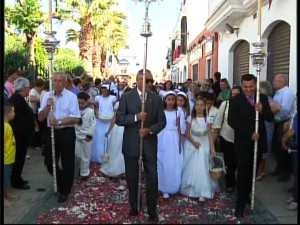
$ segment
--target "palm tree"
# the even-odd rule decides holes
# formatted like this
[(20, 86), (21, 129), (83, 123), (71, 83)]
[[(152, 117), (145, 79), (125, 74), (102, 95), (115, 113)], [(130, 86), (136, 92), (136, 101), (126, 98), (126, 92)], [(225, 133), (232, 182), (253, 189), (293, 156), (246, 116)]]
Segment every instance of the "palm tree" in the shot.
[(28, 50), (30, 62), (34, 65), (35, 64), (34, 49), (34, 41), (39, 30), (39, 26), (47, 21), (47, 15), (42, 12), (40, 2), (36, 0), (17, 0), (15, 7), (7, 6), (5, 7), (5, 11), (6, 31), (10, 33), (12, 32), (11, 25), (15, 25), (17, 30), (21, 33), (25, 35), (26, 42), (26, 46)]
[[(84, 64), (88, 75), (93, 74), (94, 77), (98, 77), (100, 73), (101, 57), (102, 53), (110, 48), (107, 46), (108, 40), (114, 36), (109, 36), (108, 31), (108, 21), (118, 21), (119, 24), (121, 24), (117, 29), (124, 32), (119, 34), (124, 39), (126, 38), (126, 32), (125, 28), (122, 28), (122, 20), (126, 19), (125, 15), (120, 16), (119, 18), (109, 17), (109, 15), (118, 15), (115, 13), (110, 13), (110, 8), (118, 2), (115, 0), (65, 0), (61, 2), (65, 3), (67, 7), (71, 7), (72, 11), (68, 15), (72, 15), (73, 20), (78, 23), (81, 27), (80, 31), (76, 31), (73, 29), (68, 29), (66, 40), (69, 41), (78, 41), (80, 53), (79, 52), (80, 57), (84, 60)], [(120, 48), (124, 42), (120, 42), (119, 47)], [(65, 18), (68, 14), (64, 14)], [(76, 12), (76, 15), (73, 13)]]
[[(110, 11), (103, 15), (102, 14), (102, 18), (103, 24), (100, 24), (101, 26), (95, 28), (95, 32), (96, 34), (95, 38), (99, 41), (94, 43), (101, 45), (99, 46), (94, 46), (95, 51), (93, 55), (93, 59), (94, 71), (101, 71), (102, 75), (107, 72), (105, 70), (105, 65), (108, 51), (109, 52), (117, 53), (121, 47), (126, 45), (127, 32), (124, 24), (123, 23), (126, 18), (126, 15), (120, 12), (116, 11)], [(100, 47), (100, 51), (98, 51), (99, 47)]]

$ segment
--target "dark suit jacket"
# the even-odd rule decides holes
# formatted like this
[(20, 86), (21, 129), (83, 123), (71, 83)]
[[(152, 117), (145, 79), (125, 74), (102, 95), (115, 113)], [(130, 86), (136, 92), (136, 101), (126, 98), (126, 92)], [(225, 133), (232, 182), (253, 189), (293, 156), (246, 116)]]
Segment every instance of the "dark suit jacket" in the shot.
[(32, 109), (30, 107), (23, 96), (16, 92), (10, 97), (9, 102), (12, 103), (15, 109), (15, 117), (10, 123), (14, 132), (17, 137), (19, 134), (25, 137), (29, 138), (33, 135), (34, 131), (34, 125), (35, 127), (34, 121), (34, 117)]
[[(140, 141), (139, 130), (141, 127), (141, 121), (135, 122), (135, 114), (141, 112), (141, 108), (142, 104), (136, 88), (130, 91), (123, 94), (121, 98), (117, 114), (116, 124), (120, 126), (124, 126), (123, 142), (122, 151), (124, 156), (133, 157), (138, 157), (140, 154)], [(147, 119), (144, 123), (144, 128), (150, 128), (154, 135), (149, 135), (143, 139), (143, 153), (147, 155), (149, 154), (152, 156), (157, 154), (157, 134), (165, 127), (166, 123), (166, 118), (164, 113), (163, 104), (161, 98), (157, 95), (148, 91), (145, 103), (145, 111), (147, 114)]]
[[(253, 151), (253, 147), (254, 143), (251, 139), (252, 134), (255, 132), (255, 110), (253, 106), (252, 107), (245, 95), (242, 93), (230, 99), (229, 101), (228, 124), (233, 128), (235, 133), (234, 135), (235, 149), (243, 151)], [(258, 150), (262, 152), (267, 150), (267, 136), (265, 124), (265, 120), (269, 122), (273, 120), (274, 115), (269, 105), (268, 99), (266, 95), (260, 94), (260, 101), (263, 107), (262, 113), (259, 113), (259, 128), (258, 133), (260, 134), (260, 138), (258, 142)], [(253, 98), (256, 99), (256, 94)]]

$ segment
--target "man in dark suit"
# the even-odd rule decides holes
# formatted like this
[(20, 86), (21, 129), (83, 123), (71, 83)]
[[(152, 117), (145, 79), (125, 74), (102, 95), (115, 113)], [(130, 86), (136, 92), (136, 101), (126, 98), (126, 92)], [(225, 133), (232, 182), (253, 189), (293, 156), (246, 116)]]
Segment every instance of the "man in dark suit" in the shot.
[[(142, 104), (141, 98), (143, 83), (143, 70), (140, 70), (137, 75), (137, 88), (123, 94), (121, 98), (117, 114), (116, 124), (120, 126), (124, 126), (122, 153), (123, 153), (125, 162), (125, 170), (127, 183), (129, 190), (129, 200), (131, 209), (129, 215), (134, 216), (138, 215), (137, 205), (138, 193), (138, 183), (139, 167), (138, 163), (140, 154), (140, 138), (143, 138), (143, 152), (142, 157), (146, 180), (146, 192), (148, 212), (150, 221), (158, 221), (158, 216), (156, 210), (156, 203), (158, 196), (157, 154), (157, 134), (166, 126), (166, 120), (163, 108), (163, 104), (160, 97), (150, 91), (153, 83), (153, 77), (150, 71), (146, 69), (145, 108), (144, 112), (141, 112)], [(144, 121), (144, 126), (141, 130), (141, 121)]]
[[(257, 139), (258, 143), (257, 160), (256, 165), (259, 165), (263, 152), (267, 145), (267, 137), (265, 124), (265, 120), (272, 121), (274, 116), (269, 105), (267, 95), (260, 94), (260, 103), (255, 104), (256, 94), (256, 77), (251, 74), (246, 74), (242, 76), (241, 81), (242, 93), (230, 99), (228, 117), (228, 124), (233, 128), (235, 133), (234, 140), (234, 146), (237, 156), (238, 163), (237, 184), (237, 196), (235, 214), (236, 217), (242, 217), (245, 206), (246, 203), (250, 204), (250, 196), (252, 185), (253, 168), (254, 148), (254, 143)], [(255, 118), (256, 110), (259, 110), (259, 126), (258, 133), (255, 132)]]

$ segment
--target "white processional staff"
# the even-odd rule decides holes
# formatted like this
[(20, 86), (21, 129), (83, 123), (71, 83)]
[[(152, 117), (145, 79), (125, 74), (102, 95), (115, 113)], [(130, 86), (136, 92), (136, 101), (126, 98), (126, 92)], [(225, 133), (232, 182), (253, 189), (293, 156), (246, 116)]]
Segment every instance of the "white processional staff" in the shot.
[[(49, 84), (50, 98), (54, 99), (54, 95), (52, 86), (53, 72), (53, 54), (55, 50), (55, 48), (58, 44), (59, 43), (54, 36), (57, 32), (52, 31), (52, 0), (49, 0), (49, 23), (48, 30), (44, 32), (46, 35), (46, 37), (43, 43), (43, 45), (45, 48), (48, 54), (49, 66), (48, 64), (49, 70)], [(54, 193), (57, 193), (57, 183), (56, 170), (55, 143), (54, 132), (54, 128), (51, 124), (51, 141), (52, 159), (53, 173)], [(50, 111), (50, 119), (53, 115), (53, 107), (51, 104)]]
[[(146, 77), (147, 59), (147, 58), (148, 37), (152, 36), (152, 34), (150, 30), (150, 25), (148, 15), (149, 8), (149, 4), (152, 2), (160, 2), (156, 0), (135, 0), (135, 2), (145, 2), (146, 7), (145, 14), (145, 22), (143, 23), (142, 30), (140, 34), (141, 36), (145, 37), (144, 52), (144, 58), (143, 77), (142, 98), (142, 107), (141, 111), (144, 112), (145, 110), (145, 90), (146, 80), (145, 75)], [(137, 205), (138, 211), (140, 210), (141, 206), (141, 189), (142, 167), (143, 143), (143, 139), (141, 136), (140, 141), (140, 151), (138, 164), (139, 164), (138, 186), (138, 200)], [(144, 127), (144, 121), (141, 121), (141, 129), (145, 128)]]
[[(250, 54), (251, 56), (253, 65), (256, 67), (257, 76), (256, 93), (256, 103), (260, 103), (260, 81), (261, 67), (265, 64), (266, 56), (267, 56), (265, 52), (264, 51), (264, 44), (261, 40), (261, 0), (258, 0), (257, 15), (258, 21), (258, 25), (257, 42), (251, 43), (254, 47), (254, 52)], [(257, 159), (258, 141), (254, 141), (254, 148), (253, 169), (252, 185), (251, 202), (251, 210), (255, 209), (254, 208), (255, 185), (256, 177)], [(258, 133), (259, 127), (259, 112), (260, 111), (256, 110), (255, 121), (255, 133)]]

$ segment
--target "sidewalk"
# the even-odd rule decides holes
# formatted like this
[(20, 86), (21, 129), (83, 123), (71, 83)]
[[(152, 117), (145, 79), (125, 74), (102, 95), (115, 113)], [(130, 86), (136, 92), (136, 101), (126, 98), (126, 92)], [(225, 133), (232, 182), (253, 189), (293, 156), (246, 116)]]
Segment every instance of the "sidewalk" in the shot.
[[(12, 189), (13, 195), (19, 195), (20, 199), (14, 202), (17, 205), (13, 208), (4, 208), (4, 224), (19, 224), (21, 223), (28, 224), (36, 223), (38, 215), (42, 212), (46, 212), (53, 208), (62, 205), (56, 202), (58, 197), (53, 192), (53, 185), (52, 178), (48, 173), (44, 165), (40, 150), (29, 149), (28, 153), (31, 157), (30, 159), (26, 160), (23, 173), (23, 178), (29, 180), (30, 190), (20, 190)], [(297, 224), (297, 211), (293, 212), (288, 211), (284, 208), (286, 207), (285, 202), (291, 194), (285, 190), (291, 186), (293, 181), (282, 183), (277, 182), (275, 177), (268, 175), (262, 180), (256, 183), (256, 193), (255, 208), (264, 219), (265, 223), (274, 224), (274, 223), (283, 224)], [(273, 170), (274, 162), (271, 158), (267, 164), (267, 174)]]

